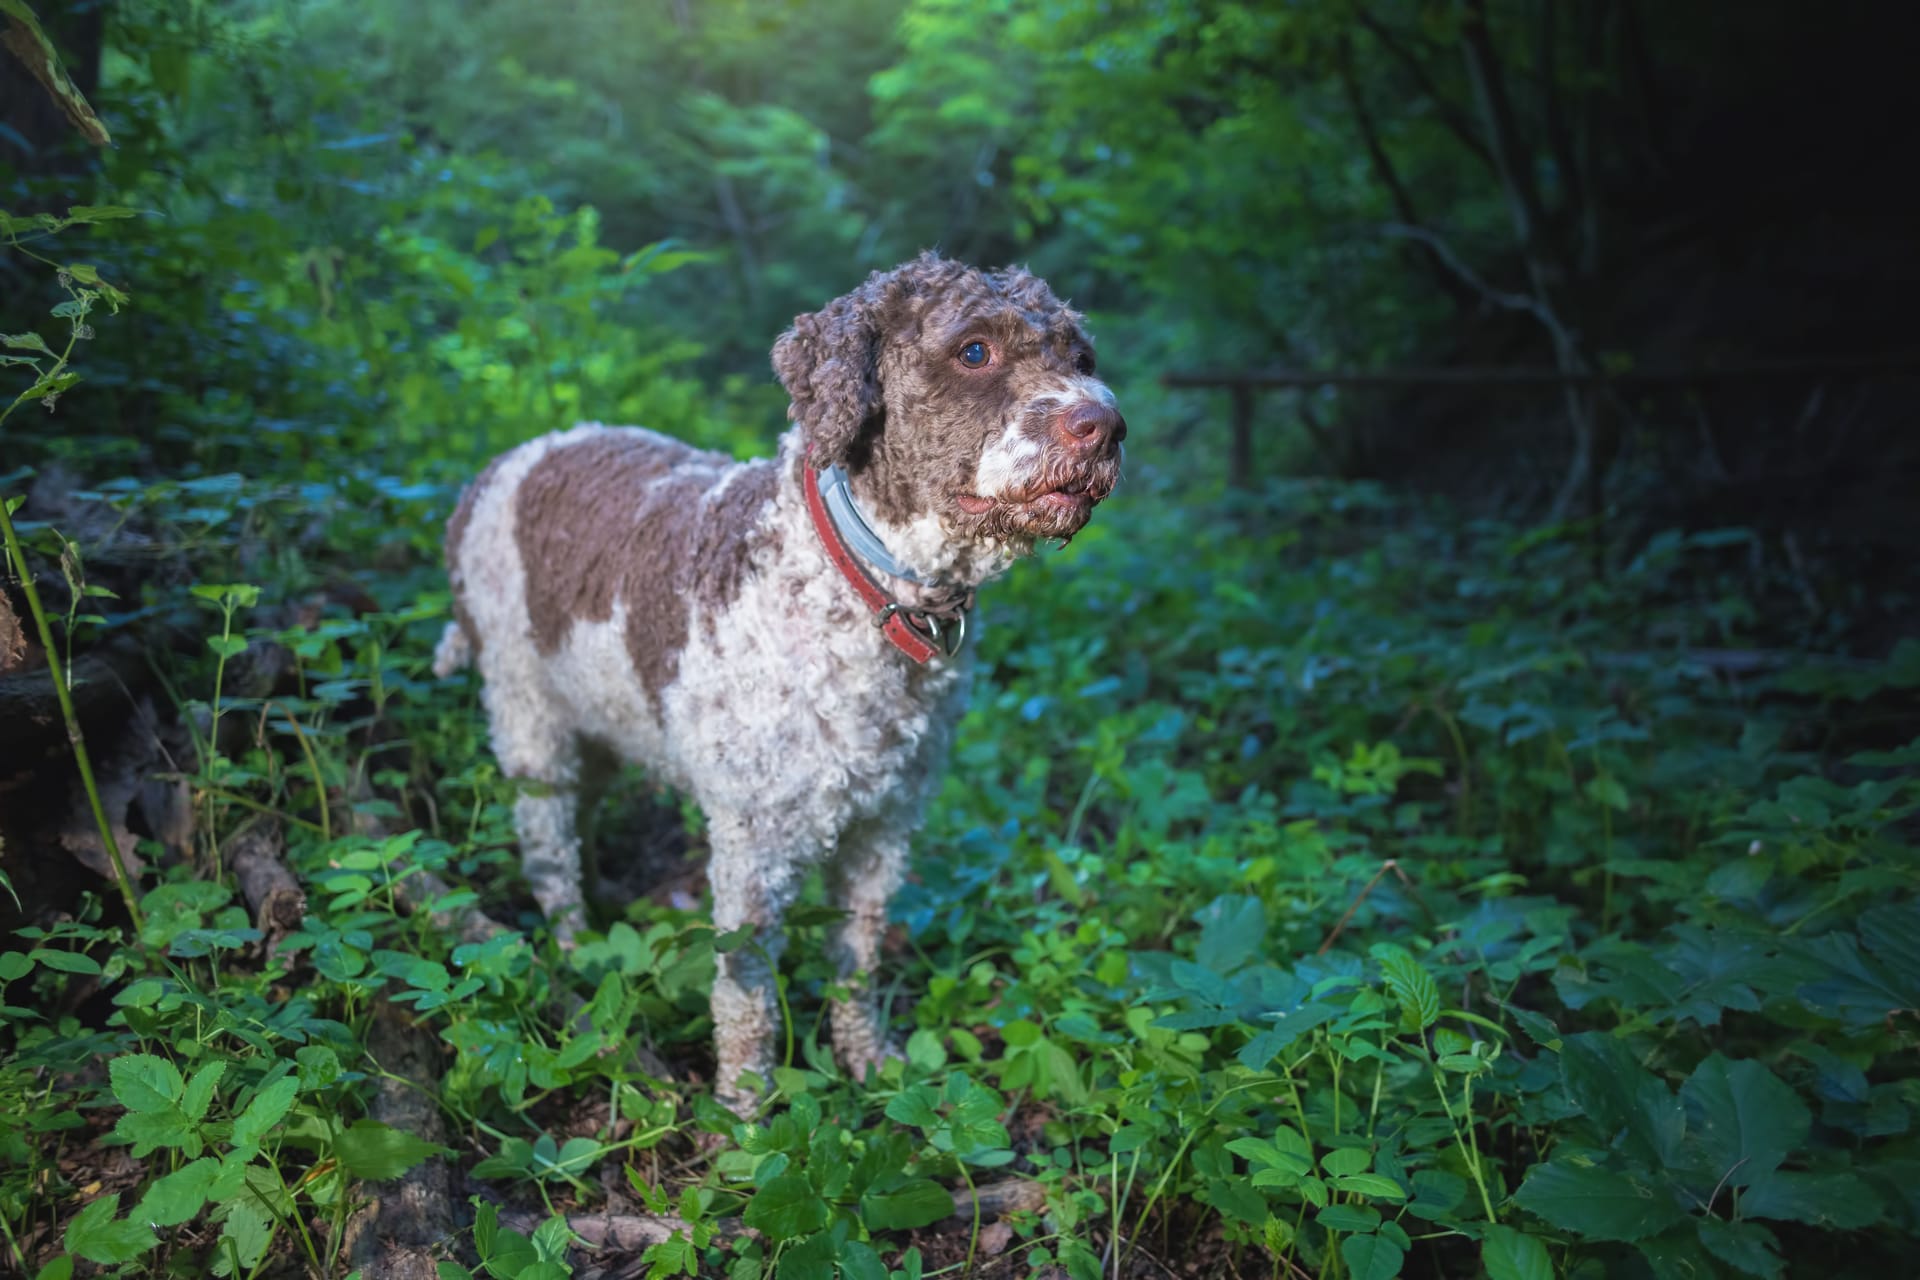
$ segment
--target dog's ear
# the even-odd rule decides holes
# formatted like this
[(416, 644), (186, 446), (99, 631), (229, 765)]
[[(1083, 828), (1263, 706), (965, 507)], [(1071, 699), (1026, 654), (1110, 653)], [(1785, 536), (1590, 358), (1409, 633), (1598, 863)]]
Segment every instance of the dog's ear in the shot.
[(878, 273), (857, 290), (836, 300), (819, 312), (798, 316), (772, 347), (773, 370), (791, 398), (789, 417), (802, 425), (815, 468), (845, 461), (865, 429), (885, 414), (878, 369), (883, 328), (881, 310), (892, 281)]

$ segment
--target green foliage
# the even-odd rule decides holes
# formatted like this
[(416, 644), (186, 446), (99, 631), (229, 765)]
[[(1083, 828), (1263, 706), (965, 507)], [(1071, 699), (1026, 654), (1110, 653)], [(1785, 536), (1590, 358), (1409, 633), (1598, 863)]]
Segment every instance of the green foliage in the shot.
[[(1132, 360), (1112, 362), (1132, 412), (1159, 358), (1385, 358), (1440, 302), (1398, 287), (1377, 224), (1404, 215), (1365, 156), (1351, 94), (1383, 112), (1382, 151), (1471, 243), (1505, 217), (1439, 107), (1462, 100), (1452, 11), (1385, 3), (1432, 86), (1337, 6), (879, 3), (593, 6), (560, 23), (524, 4), (121, 8), (105, 66), (119, 151), (101, 160), (102, 203), (0, 219), (6, 257), (49, 291), (4, 320), (6, 511), (35, 468), (77, 468), (91, 500), (193, 574), (116, 602), (87, 580), (90, 548), (21, 507), (19, 562), (67, 596), (48, 616), (67, 651), (181, 614), (196, 651), (154, 655), (193, 744), (173, 765), (195, 804), (195, 865), (154, 857), (124, 920), (91, 899), (0, 949), (0, 1213), (17, 1271), (70, 1275), (75, 1258), (132, 1275), (333, 1271), (356, 1199), (436, 1157), (480, 1184), (469, 1250), (440, 1274), (542, 1280), (569, 1274), (567, 1218), (622, 1194), (679, 1227), (644, 1253), (650, 1276), (920, 1278), (908, 1232), (978, 1253), (974, 1191), (1013, 1176), (1036, 1188), (1004, 1243), (1018, 1267), (1094, 1280), (1142, 1250), (1255, 1272), (1336, 1276), (1779, 1275), (1813, 1257), (1889, 1273), (1915, 1234), (1916, 744), (1906, 744), (1920, 645), (1878, 661), (1806, 654), (1746, 529), (1661, 533), (1597, 566), (1582, 528), (1515, 528), (1358, 485), (1284, 481), (1226, 500), (1165, 453), (1067, 552), (1021, 566), (984, 596), (977, 695), (895, 916), (909, 945), (888, 961), (904, 1058), (856, 1084), (822, 1048), (824, 912), (800, 910), (782, 978), (796, 1043), (751, 1122), (723, 1113), (698, 1086), (715, 952), (733, 946), (684, 902), (619, 904), (564, 958), (548, 946), (514, 885), (511, 782), (489, 758), (473, 685), (426, 677), (447, 604), (435, 530), (483, 456), (576, 417), (642, 421), (728, 451), (760, 449), (781, 421), (763, 350), (785, 319), (923, 244), (1033, 261), (1132, 326)], [(364, 1114), (395, 1068), (368, 1051), (374, 1020), (398, 1011), (447, 1051), (429, 1090), (453, 1134), (444, 1148)], [(308, 913), (271, 948), (227, 881), (232, 844), (263, 813), (279, 819)], [(85, 1191), (68, 1156), (87, 1144), (124, 1149), (129, 1184)], [(280, 645), (297, 669), (270, 700), (238, 681), (256, 641)], [(444, 924), (478, 905), (508, 927), (469, 939)], [(1715, 660), (1748, 649), (1789, 656), (1750, 675)], [(21, 429), (31, 401), (58, 415), (61, 433)]]

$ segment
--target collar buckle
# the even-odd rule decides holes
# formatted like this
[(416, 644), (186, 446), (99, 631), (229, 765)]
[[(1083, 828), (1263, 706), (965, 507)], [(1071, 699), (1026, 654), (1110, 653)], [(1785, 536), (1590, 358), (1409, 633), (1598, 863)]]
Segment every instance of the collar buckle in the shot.
[(897, 617), (924, 634), (929, 636), (944, 656), (950, 658), (957, 654), (964, 643), (967, 630), (967, 614), (963, 608), (943, 620), (939, 614), (909, 608), (897, 601), (889, 601), (874, 613), (874, 626), (884, 631), (889, 621)]

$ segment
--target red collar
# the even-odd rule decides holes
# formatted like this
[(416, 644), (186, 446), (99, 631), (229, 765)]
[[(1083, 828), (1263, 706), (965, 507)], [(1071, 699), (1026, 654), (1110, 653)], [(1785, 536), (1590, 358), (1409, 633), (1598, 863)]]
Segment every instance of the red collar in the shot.
[(825, 505), (811, 458), (802, 461), (803, 489), (811, 520), (830, 558), (872, 613), (874, 623), (894, 646), (917, 664), (924, 664), (937, 656), (954, 656), (965, 638), (967, 608), (972, 604), (971, 592), (958, 605), (936, 611), (913, 609), (892, 598), (872, 580), (846, 544)]

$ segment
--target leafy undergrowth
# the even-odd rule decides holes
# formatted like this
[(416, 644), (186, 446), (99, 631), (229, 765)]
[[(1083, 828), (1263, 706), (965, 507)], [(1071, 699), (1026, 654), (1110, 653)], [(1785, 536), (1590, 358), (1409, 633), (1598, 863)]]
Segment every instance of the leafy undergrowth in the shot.
[[(1600, 582), (1574, 534), (1462, 523), (1363, 488), (1285, 483), (1240, 506), (1186, 509), (1147, 479), (1064, 553), (1022, 566), (988, 593), (977, 695), (900, 897), (883, 980), (905, 1057), (863, 1084), (844, 1078), (823, 1046), (825, 908), (796, 911), (784, 983), (794, 1036), (754, 1124), (722, 1113), (703, 1086), (714, 936), (698, 906), (698, 831), (630, 782), (599, 817), (601, 855), (643, 891), (567, 958), (551, 948), (514, 876), (509, 791), (486, 752), (475, 687), (426, 674), (446, 598), (430, 550), (447, 491), (355, 477), (316, 493), (231, 480), (100, 490), (163, 530), (213, 512), (265, 529), (304, 509), (309, 543), (274, 582), (201, 586), (212, 652), (177, 685), (213, 689), (274, 597), (351, 564), (364, 602), (267, 630), (299, 660), (293, 690), (266, 701), (215, 697), (189, 723), (244, 717), (249, 745), (205, 759), (193, 781), (206, 858), (149, 874), (138, 936), (103, 902), (0, 955), (7, 1055), (0, 1073), (0, 1213), (14, 1262), (32, 1274), (340, 1274), (350, 1211), (434, 1148), (361, 1116), (389, 1068), (366, 1049), (376, 1010), (398, 1004), (443, 1047), (443, 1071), (407, 1082), (438, 1102), (471, 1231), (445, 1243), (441, 1275), (548, 1280), (605, 1264), (569, 1247), (569, 1212), (677, 1213), (689, 1227), (623, 1274), (883, 1278), (991, 1268), (994, 1275), (1491, 1276), (1784, 1276), (1789, 1265), (1869, 1274), (1907, 1255), (1920, 1211), (1913, 1047), (1920, 986), (1912, 720), (1920, 647), (1868, 664), (1741, 648), (1757, 629), (1743, 532), (1660, 537)], [(277, 814), (310, 904), (304, 925), (263, 956), (222, 857), (263, 814)], [(1039, 1185), (1045, 1204), (995, 1225), (953, 1215), (953, 1194), (1013, 1176)], [(440, 911), (475, 905), (520, 929), (461, 944), (409, 909), (432, 873)]]

